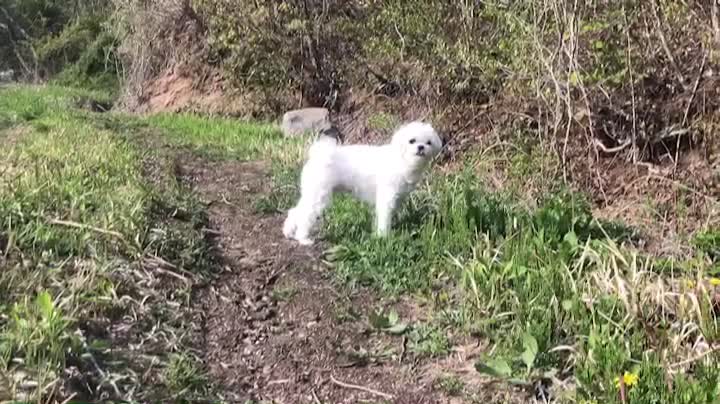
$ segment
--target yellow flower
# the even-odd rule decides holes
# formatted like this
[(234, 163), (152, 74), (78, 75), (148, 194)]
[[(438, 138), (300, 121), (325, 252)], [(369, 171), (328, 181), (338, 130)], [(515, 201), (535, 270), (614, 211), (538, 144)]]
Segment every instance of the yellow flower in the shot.
[(710, 278), (709, 283), (713, 286), (719, 286), (720, 284), (720, 278), (718, 278), (712, 277), (714, 278)]
[[(623, 376), (623, 382), (626, 387), (630, 388), (637, 384), (639, 380), (638, 374), (630, 372), (625, 372)], [(614, 381), (617, 388), (621, 387), (620, 386), (620, 380), (617, 376)]]

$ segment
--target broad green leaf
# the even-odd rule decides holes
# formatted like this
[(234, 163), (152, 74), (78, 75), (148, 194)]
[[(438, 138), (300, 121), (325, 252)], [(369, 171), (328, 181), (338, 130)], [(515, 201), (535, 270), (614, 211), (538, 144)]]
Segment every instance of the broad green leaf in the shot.
[(525, 333), (523, 336), (523, 343), (524, 351), (521, 355), (521, 358), (529, 370), (532, 369), (533, 366), (538, 353), (538, 345), (536, 340), (530, 333)]
[(512, 370), (509, 364), (504, 360), (499, 358), (495, 358), (490, 360), (485, 363), (477, 362), (475, 366), (478, 372), (501, 378), (508, 378), (512, 375)]
[(391, 334), (398, 335), (402, 334), (406, 331), (408, 327), (407, 324), (403, 323), (398, 323), (383, 330)]
[(374, 328), (381, 329), (385, 328), (389, 326), (389, 322), (386, 316), (381, 312), (374, 312), (369, 315), (369, 321), (370, 323)]
[(577, 247), (579, 243), (578, 238), (574, 231), (570, 231), (572, 232), (568, 232), (564, 237), (564, 241), (570, 246), (573, 247)]
[(36, 303), (38, 307), (41, 311), (45, 319), (48, 319), (52, 317), (54, 310), (54, 306), (51, 295), (47, 291), (43, 291), (38, 294), (36, 299)]
[(397, 312), (396, 311), (392, 311), (388, 314), (387, 319), (390, 326), (397, 324), (399, 320), (399, 316)]

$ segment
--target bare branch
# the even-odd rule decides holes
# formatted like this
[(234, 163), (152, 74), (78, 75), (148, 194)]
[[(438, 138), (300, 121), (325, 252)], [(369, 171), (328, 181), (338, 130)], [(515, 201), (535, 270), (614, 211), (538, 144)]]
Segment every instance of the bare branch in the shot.
[(339, 381), (331, 375), (330, 380), (332, 383), (345, 388), (362, 391), (390, 400), (395, 397), (392, 395), (375, 390), (363, 386), (355, 385)]
[(680, 70), (678, 65), (669, 47), (664, 33), (662, 20), (660, 18), (658, 11), (659, 5), (658, 0), (654, 0), (651, 8), (654, 19), (657, 26), (656, 29), (663, 49), (668, 59), (676, 73), (681, 84), (684, 86), (686, 81)]
[(720, 4), (720, 0), (713, 0), (712, 8), (711, 13), (711, 19), (714, 32), (714, 36), (717, 48), (720, 48)]

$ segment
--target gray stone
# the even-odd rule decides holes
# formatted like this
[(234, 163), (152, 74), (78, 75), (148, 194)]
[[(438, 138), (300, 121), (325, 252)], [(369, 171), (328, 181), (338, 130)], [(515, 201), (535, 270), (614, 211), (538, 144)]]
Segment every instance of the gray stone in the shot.
[(0, 82), (9, 82), (14, 81), (15, 77), (15, 73), (14, 70), (8, 70), (4, 71), (0, 71)]
[(286, 112), (283, 117), (281, 129), (286, 137), (300, 136), (309, 132), (314, 133), (320, 132), (328, 129), (332, 127), (329, 118), (329, 110), (325, 108), (305, 108)]

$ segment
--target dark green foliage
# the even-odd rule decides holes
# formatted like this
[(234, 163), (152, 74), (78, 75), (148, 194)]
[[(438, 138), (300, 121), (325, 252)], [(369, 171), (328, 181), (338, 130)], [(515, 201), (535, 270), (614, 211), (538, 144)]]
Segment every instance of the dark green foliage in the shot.
[(50, 79), (60, 74), (58, 80), (60, 84), (115, 91), (118, 87), (117, 72), (118, 62), (115, 56), (116, 40), (112, 31), (106, 24), (108, 12), (108, 2), (103, 0), (59, 2), (46, 0), (10, 0), (0, 14), (0, 57), (0, 69), (15, 69), (22, 77)]

